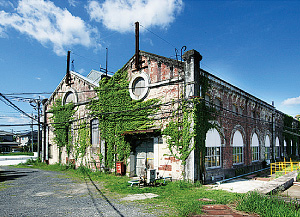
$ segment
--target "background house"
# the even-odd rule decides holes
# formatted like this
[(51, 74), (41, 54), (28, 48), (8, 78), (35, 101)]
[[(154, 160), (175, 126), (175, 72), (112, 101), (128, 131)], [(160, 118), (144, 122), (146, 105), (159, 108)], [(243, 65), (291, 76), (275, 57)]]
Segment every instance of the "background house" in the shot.
[[(33, 130), (35, 131), (27, 132), (22, 134), (18, 134), (15, 140), (21, 144), (19, 145), (23, 150), (28, 151), (32, 151), (32, 146), (34, 146), (36, 150), (36, 146), (38, 141), (38, 132), (37, 130)], [(36, 151), (35, 149), (34, 151)]]
[(17, 140), (15, 139), (16, 135), (12, 133), (4, 131), (0, 131), (0, 152), (3, 153), (11, 152), (18, 149), (20, 143), (15, 141)]

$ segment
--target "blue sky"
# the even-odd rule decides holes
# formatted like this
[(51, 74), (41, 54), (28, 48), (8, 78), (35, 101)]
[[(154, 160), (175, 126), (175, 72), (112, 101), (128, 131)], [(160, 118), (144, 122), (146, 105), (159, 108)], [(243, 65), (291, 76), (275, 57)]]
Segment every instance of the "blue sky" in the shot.
[[(201, 64), (202, 68), (232, 84), (269, 103), (274, 101), (277, 109), (292, 116), (300, 114), (300, 95), (298, 78), (300, 69), (300, 1), (220, 1), (164, 0), (99, 0), (95, 1), (75, 0), (0, 0), (0, 60), (1, 82), (0, 93), (4, 94), (15, 104), (27, 113), (37, 112), (27, 102), (17, 101), (17, 97), (28, 98), (47, 98), (52, 91), (56, 88), (66, 72), (66, 51), (71, 50), (71, 60), (74, 60), (74, 70), (85, 76), (93, 69), (105, 68), (105, 54), (108, 47), (108, 70), (113, 72), (119, 69), (133, 56), (135, 49), (134, 22), (139, 21), (141, 25), (140, 44), (140, 49), (149, 52), (168, 57), (175, 57), (175, 48), (180, 50), (182, 46), (199, 51), (203, 57)], [(30, 120), (0, 101), (0, 124), (29, 124)], [(1, 130), (14, 131), (23, 131), (30, 127), (0, 127)], [(6, 95), (13, 93), (33, 93), (26, 95)]]

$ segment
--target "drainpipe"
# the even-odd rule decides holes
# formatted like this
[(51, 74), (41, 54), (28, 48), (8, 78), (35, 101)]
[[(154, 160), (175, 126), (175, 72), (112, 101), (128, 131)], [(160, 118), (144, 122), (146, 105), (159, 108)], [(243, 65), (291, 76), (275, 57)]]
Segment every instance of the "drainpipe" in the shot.
[(272, 101), (273, 110), (272, 113), (272, 147), (273, 151), (272, 149), (273, 153), (273, 162), (276, 162), (276, 154), (275, 139), (275, 110), (274, 101)]

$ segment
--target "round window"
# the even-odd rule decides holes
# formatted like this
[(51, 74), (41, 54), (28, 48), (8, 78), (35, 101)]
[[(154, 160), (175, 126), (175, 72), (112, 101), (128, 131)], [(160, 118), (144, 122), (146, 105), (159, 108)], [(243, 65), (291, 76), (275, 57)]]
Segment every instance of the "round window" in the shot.
[(130, 95), (132, 99), (139, 100), (145, 98), (148, 93), (149, 87), (148, 88), (149, 82), (149, 80), (146, 74), (142, 73), (142, 74), (137, 75), (132, 78), (130, 83), (129, 85), (129, 89)]
[(140, 77), (139, 77), (135, 79), (133, 83), (133, 87), (132, 85), (133, 90), (132, 90), (134, 95), (138, 97), (140, 97), (144, 91), (145, 89), (145, 82), (144, 78)]

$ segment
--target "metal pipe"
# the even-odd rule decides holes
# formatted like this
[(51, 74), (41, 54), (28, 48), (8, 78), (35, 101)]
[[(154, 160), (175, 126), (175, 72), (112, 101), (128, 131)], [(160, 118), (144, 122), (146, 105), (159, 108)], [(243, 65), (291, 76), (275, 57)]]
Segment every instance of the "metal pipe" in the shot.
[(234, 177), (226, 179), (216, 182), (216, 184), (220, 185), (221, 183), (225, 182), (238, 178), (248, 175), (258, 172), (263, 171), (271, 168), (269, 167), (267, 168), (266, 168), (252, 172), (245, 174), (244, 174)]

